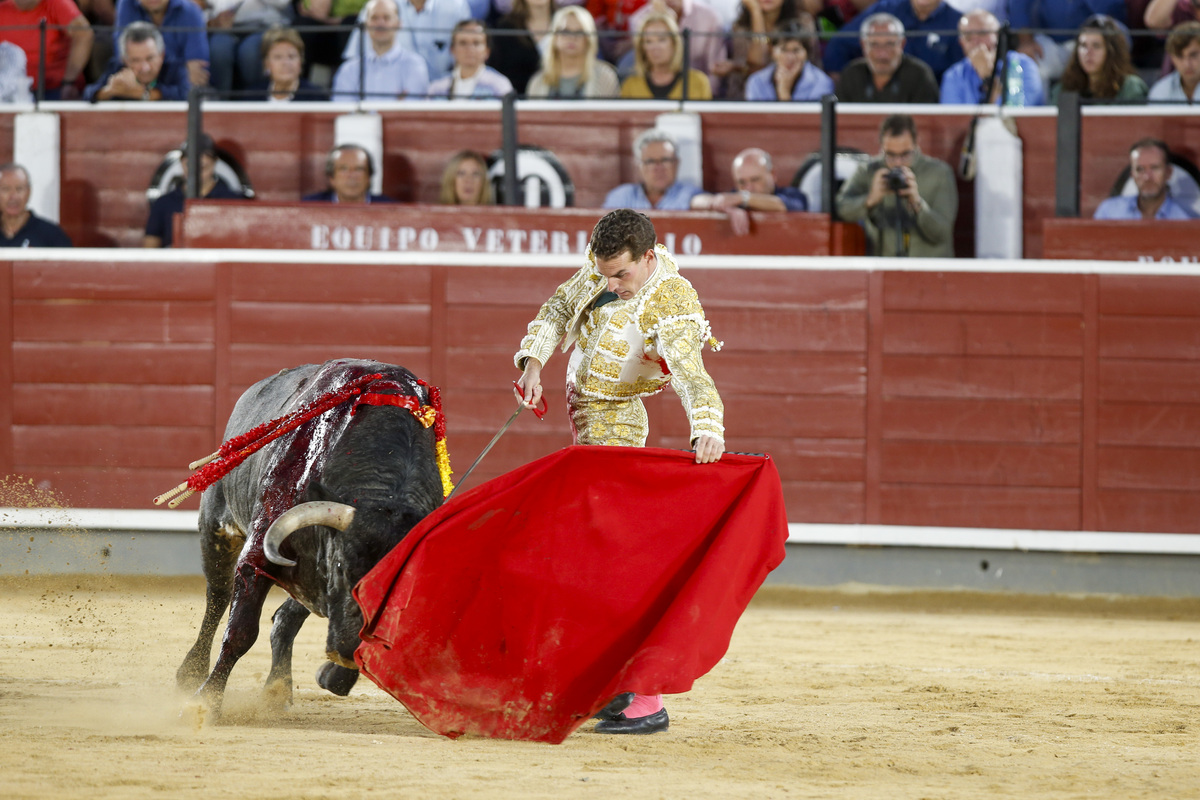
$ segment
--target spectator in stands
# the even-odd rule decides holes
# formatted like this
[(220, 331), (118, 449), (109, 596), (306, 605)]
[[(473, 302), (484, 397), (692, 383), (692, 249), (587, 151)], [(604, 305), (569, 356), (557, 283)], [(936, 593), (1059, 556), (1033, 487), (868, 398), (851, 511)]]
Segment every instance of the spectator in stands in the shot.
[[(1001, 23), (1008, 20), (1008, 0), (946, 0), (947, 3), (964, 15), (972, 11), (980, 10), (991, 12)], [(1130, 0), (1138, 3), (1145, 0)]]
[(340, 26), (351, 26), (361, 21), (360, 15), (368, 0), (297, 0), (294, 4), (294, 24), (300, 32), (310, 64), (318, 64), (335, 71), (344, 59), (358, 55), (357, 46), (349, 53), (348, 42), (351, 36), (350, 30), (333, 30)]
[(31, 184), (29, 174), (25, 168), (15, 163), (8, 163), (0, 166), (0, 247), (72, 247), (72, 242), (69, 236), (56, 224), (40, 217), (28, 208), (31, 192)]
[(1062, 31), (1077, 30), (1090, 15), (1105, 14), (1124, 23), (1126, 19), (1125, 0), (1057, 0), (1051, 3), (1044, 0), (1009, 0), (1009, 23), (1014, 31), (1027, 31), (1018, 34), (1018, 49), (1035, 60), (1039, 66), (1044, 87), (1049, 87), (1063, 75), (1075, 49), (1075, 37), (1069, 34), (1030, 33), (1025, 29), (1057, 30)]
[(210, 54), (205, 21), (199, 5), (191, 0), (118, 0), (116, 27), (114, 37), (118, 43), (117, 52), (120, 53), (119, 38), (122, 31), (133, 22), (147, 22), (161, 30), (164, 44), (162, 52), (166, 61), (185, 65), (190, 85), (204, 86), (208, 84)]
[(817, 47), (816, 35), (797, 20), (784, 25), (783, 29), (774, 35), (773, 64), (751, 75), (746, 84), (746, 101), (819, 101), (823, 95), (834, 93), (834, 84), (830, 77), (809, 60)]
[(1144, 11), (1144, 23), (1146, 28), (1157, 30), (1164, 30), (1169, 29), (1183, 22), (1200, 20), (1200, 4), (1187, 0), (1150, 0)]
[(680, 31), (689, 31), (689, 66), (710, 76), (714, 92), (719, 88), (719, 80), (713, 74), (713, 66), (725, 59), (726, 31), (718, 14), (703, 0), (650, 0), (630, 17), (629, 26), (633, 31), (639, 29), (643, 19), (652, 13), (674, 13)]
[(629, 51), (633, 45), (629, 34), (638, 28), (630, 28), (630, 19), (648, 0), (586, 0), (586, 8), (592, 16), (601, 35), (599, 46), (602, 57), (613, 63), (617, 63), (625, 53)]
[(621, 92), (617, 73), (609, 63), (597, 59), (598, 45), (594, 23), (590, 14), (582, 6), (567, 6), (556, 11), (551, 24), (551, 39), (545, 55), (543, 68), (529, 79), (527, 95), (532, 98), (614, 98)]
[(494, 202), (490, 183), (488, 179), (488, 166), (484, 155), (472, 150), (462, 150), (455, 154), (447, 163), (443, 172), (438, 203), (452, 205), (490, 205)]
[(783, 26), (800, 18), (796, 0), (743, 0), (741, 12), (732, 26), (726, 50), (727, 58), (719, 61), (712, 67), (712, 74), (722, 80), (718, 96), (726, 100), (742, 100), (745, 95), (745, 84), (750, 75), (766, 67), (771, 60), (770, 35), (781, 30)]
[(32, 103), (34, 99), (29, 87), (32, 82), (27, 73), (25, 52), (17, 45), (7, 41), (0, 41), (0, 104)]
[(839, 30), (854, 19), (873, 4), (876, 0), (823, 0), (820, 9), (814, 10), (805, 8), (819, 18), (821, 32), (830, 33)]
[(621, 208), (665, 210), (689, 210), (692, 197), (702, 192), (697, 186), (677, 181), (678, 166), (677, 143), (669, 133), (656, 129), (649, 129), (638, 136), (633, 145), (633, 154), (641, 176), (641, 182), (622, 184), (608, 193), (603, 205), (605, 209)]
[(1151, 87), (1147, 98), (1152, 102), (1195, 103), (1197, 88), (1200, 83), (1200, 22), (1192, 20), (1183, 22), (1173, 28), (1167, 40), (1167, 53), (1174, 68), (1172, 72), (1159, 80)]
[(917, 143), (917, 130), (913, 117), (906, 115), (892, 115), (883, 120), (880, 130), (881, 154), (863, 164), (841, 188), (837, 202), (838, 213), (844, 220), (862, 222), (873, 255), (880, 256), (953, 257), (953, 231), (958, 208), (958, 198), (954, 172), (948, 164), (920, 153)]
[(553, 26), (554, 14), (552, 0), (514, 0), (511, 9), (497, 21), (493, 33), (492, 51), (488, 61), (489, 65), (506, 76), (519, 94), (526, 95), (531, 77), (537, 72), (549, 51), (548, 47), (542, 48), (541, 43)]
[(208, 21), (211, 70), (211, 83), (218, 91), (229, 92), (235, 87), (235, 73), (240, 87), (247, 87), (260, 80), (262, 73), (262, 42), (265, 30), (272, 26), (285, 25), (291, 21), (290, 0), (205, 0), (209, 5), (210, 16)]
[(712, 89), (707, 75), (684, 65), (678, 27), (670, 14), (645, 16), (635, 39), (635, 73), (625, 80), (621, 87), (620, 97), (630, 99), (683, 99), (685, 82), (687, 89), (687, 98), (691, 100), (712, 100)]
[(483, 23), (477, 20), (466, 20), (456, 24), (451, 36), (451, 51), (455, 66), (450, 75), (431, 82), (429, 88), (429, 96), (437, 97), (476, 99), (499, 98), (513, 92), (513, 87), (508, 78), (486, 64), (490, 51), (490, 41)]
[(302, 197), (302, 202), (329, 202), (341, 204), (361, 204), (394, 203), (392, 198), (382, 195), (369, 194), (370, 184), (374, 174), (374, 163), (369, 152), (363, 147), (353, 144), (342, 144), (333, 148), (327, 157), (325, 172), (329, 185), (329, 189)]
[(306, 101), (323, 101), (329, 99), (328, 92), (305, 79), (303, 75), (305, 47), (302, 38), (298, 32), (290, 28), (274, 27), (264, 33), (261, 44), (262, 68), (266, 75), (246, 87), (252, 94), (246, 99), (271, 102)]
[[(425, 59), (429, 78), (433, 81), (449, 74), (453, 65), (450, 52), (450, 35), (457, 22), (473, 18), (467, 0), (397, 0), (401, 28), (398, 39), (402, 46)], [(354, 30), (342, 55), (347, 59), (358, 55), (359, 31)], [(366, 11), (365, 7), (359, 18), (365, 19)]]
[(94, 35), (90, 59), (85, 68), (84, 74), (88, 83), (103, 73), (114, 54), (114, 41), (105, 33), (115, 27), (116, 13), (116, 0), (76, 0), (79, 7), (94, 31), (100, 31), (99, 35)]
[[(960, 12), (941, 0), (880, 0), (841, 30), (845, 33), (858, 31), (863, 23), (876, 13), (889, 13), (900, 21), (908, 35), (905, 46), (905, 53), (929, 66), (938, 80), (951, 65), (962, 59), (963, 53), (958, 40), (949, 33), (956, 30), (961, 16)], [(837, 75), (854, 59), (865, 54), (857, 37), (834, 37), (826, 49), (824, 65), (831, 75)]]
[(396, 0), (370, 0), (365, 9), (368, 40), (365, 63), (360, 69), (360, 59), (356, 56), (344, 62), (334, 75), (332, 91), (334, 101), (352, 101), (360, 98), (360, 90), (366, 99), (382, 100), (411, 97), (422, 98), (428, 93), (429, 79), (425, 59), (403, 46), (397, 34), (401, 25)]
[(79, 90), (76, 83), (89, 60), (94, 37), (90, 24), (72, 0), (3, 0), (0, 4), (0, 28), (8, 27), (13, 28), (0, 32), (0, 37), (21, 47), (25, 52), (28, 75), (34, 81), (33, 90), (37, 89), (36, 83), (41, 57), (39, 23), (46, 20), (46, 45), (44, 98), (48, 100), (79, 99)]
[(190, 87), (187, 68), (180, 62), (173, 61), (165, 55), (163, 34), (153, 25), (146, 22), (135, 22), (125, 27), (119, 38), (117, 47), (121, 61), (112, 65), (98, 81), (88, 86), (83, 98), (91, 102), (114, 100), (152, 101), (167, 100), (181, 101), (187, 99)]
[(1112, 18), (1100, 15), (1087, 18), (1080, 29), (1077, 39), (1077, 45), (1063, 74), (1062, 82), (1052, 91), (1052, 102), (1056, 103), (1060, 91), (1078, 92), (1083, 98), (1118, 103), (1145, 103), (1149, 89), (1132, 65), (1124, 29)]
[(1007, 68), (996, 75), (988, 98), (982, 97), (983, 87), (995, 68), (999, 37), (1000, 23), (990, 11), (976, 10), (963, 15), (959, 23), (959, 40), (966, 57), (946, 71), (942, 79), (941, 103), (971, 105), (1000, 102), (1007, 77), (1014, 71), (1019, 71), (1022, 90), (1015, 95), (1011, 91), (1005, 99), (1007, 104), (1013, 106), (1038, 106), (1044, 104), (1045, 96), (1037, 64), (1028, 55), (1011, 49), (1006, 56)]
[(1170, 163), (1169, 149), (1165, 142), (1151, 137), (1134, 142), (1130, 150), (1130, 175), (1137, 187), (1137, 194), (1111, 197), (1101, 202), (1094, 215), (1095, 220), (1183, 220), (1192, 219), (1193, 215), (1170, 196), (1168, 185), (1173, 169)]
[(749, 233), (749, 223), (748, 210), (773, 212), (804, 211), (808, 208), (806, 200), (799, 190), (789, 186), (778, 187), (774, 181), (772, 157), (762, 148), (748, 148), (737, 154), (732, 163), (732, 173), (737, 190), (730, 192), (711, 194), (704, 193), (693, 196), (690, 207), (695, 210), (711, 210), (728, 214), (734, 233), (740, 236)]
[[(169, 191), (161, 195), (151, 204), (142, 245), (147, 248), (168, 248), (173, 246), (174, 215), (183, 213), (186, 195), (186, 185), (188, 177), (188, 142), (180, 146), (180, 164), (182, 171), (182, 180)], [(242, 200), (244, 196), (227, 185), (216, 174), (218, 157), (215, 145), (211, 137), (202, 132), (197, 140), (200, 157), (199, 197), (212, 200)]]
[(840, 102), (907, 103), (938, 103), (939, 89), (932, 71), (927, 65), (905, 53), (905, 29), (900, 20), (890, 14), (876, 13), (865, 19), (859, 31), (865, 56), (850, 63), (838, 78), (836, 92)]

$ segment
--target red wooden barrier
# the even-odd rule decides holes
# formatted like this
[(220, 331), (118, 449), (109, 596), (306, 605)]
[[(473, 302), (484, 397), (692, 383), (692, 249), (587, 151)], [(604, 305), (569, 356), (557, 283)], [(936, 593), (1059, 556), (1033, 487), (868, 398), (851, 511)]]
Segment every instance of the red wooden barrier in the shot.
[(1189, 262), (1194, 263), (1200, 260), (1200, 221), (1118, 221), (1052, 218), (1044, 220), (1044, 257), (1052, 259)]
[[(182, 247), (245, 248), (335, 251), (449, 251), (485, 254), (507, 253), (568, 255), (583, 253), (598, 215), (594, 209), (544, 209), (533, 212), (520, 208), (502, 207), (461, 208), (448, 206), (408, 205), (343, 206), (320, 203), (267, 204), (242, 201), (188, 201), (181, 223)], [(753, 213), (749, 235), (735, 236), (726, 215), (709, 212), (653, 212), (660, 241), (678, 255), (721, 254), (764, 255), (831, 255), (832, 228), (828, 215), (804, 213)], [(852, 244), (842, 244), (843, 254), (865, 254), (865, 244), (860, 238), (857, 251), (846, 251)]]
[[(1200, 277), (737, 269), (737, 259), (694, 266), (682, 266), (697, 288), (724, 350), (706, 359), (726, 401), (730, 449), (771, 453), (780, 465), (791, 521), (1134, 531), (1198, 531), (1200, 503)], [(511, 256), (495, 256), (491, 266), (304, 263), (37, 261), (0, 262), (0, 301), (12, 314), (0, 341), (0, 474), (25, 474), (75, 506), (147, 507), (151, 497), (184, 479), (188, 462), (215, 449), (234, 400), (246, 385), (281, 368), (346, 355), (401, 363), (443, 387), (453, 462), (462, 471), (511, 412), (512, 352), (538, 305), (572, 269), (527, 267)], [(485, 479), (569, 443), (562, 386), (566, 357), (558, 354), (547, 369), (551, 413), (544, 422), (522, 417), (470, 480)], [(688, 429), (671, 392), (650, 401), (652, 444), (684, 448)]]

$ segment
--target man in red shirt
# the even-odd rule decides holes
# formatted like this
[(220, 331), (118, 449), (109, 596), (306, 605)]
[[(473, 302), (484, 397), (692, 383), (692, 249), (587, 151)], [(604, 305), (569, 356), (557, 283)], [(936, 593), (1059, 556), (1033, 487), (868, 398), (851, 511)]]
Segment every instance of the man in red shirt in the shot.
[(76, 99), (80, 96), (74, 83), (90, 59), (94, 35), (89, 23), (72, 0), (0, 0), (0, 28), (11, 27), (3, 32), (3, 38), (20, 46), (26, 53), (28, 75), (34, 80), (33, 92), (37, 92), (38, 67), (40, 59), (40, 35), (38, 27), (43, 18), (47, 22), (44, 98), (48, 100)]

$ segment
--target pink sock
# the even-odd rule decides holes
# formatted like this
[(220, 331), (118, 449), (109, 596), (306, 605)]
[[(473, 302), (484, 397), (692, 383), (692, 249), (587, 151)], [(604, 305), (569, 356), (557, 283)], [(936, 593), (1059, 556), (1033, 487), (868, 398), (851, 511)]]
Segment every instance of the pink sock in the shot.
[(656, 713), (664, 708), (661, 694), (652, 696), (646, 695), (636, 694), (630, 705), (625, 709), (624, 713), (627, 719), (634, 719), (650, 715)]

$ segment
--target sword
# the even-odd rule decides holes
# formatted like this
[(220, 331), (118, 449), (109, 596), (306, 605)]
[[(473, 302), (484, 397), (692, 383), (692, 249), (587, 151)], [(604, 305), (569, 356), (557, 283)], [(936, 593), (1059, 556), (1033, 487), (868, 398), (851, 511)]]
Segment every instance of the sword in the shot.
[[(446, 502), (451, 499), (466, 481), (470, 474), (504, 434), (525, 408), (524, 401), (518, 401), (518, 405), (514, 412), (477, 457), (468, 469), (458, 481), (451, 493), (446, 498)], [(541, 408), (532, 408), (539, 421), (544, 418), (547, 408), (544, 396), (541, 400)], [(517, 388), (517, 381), (512, 384)]]

